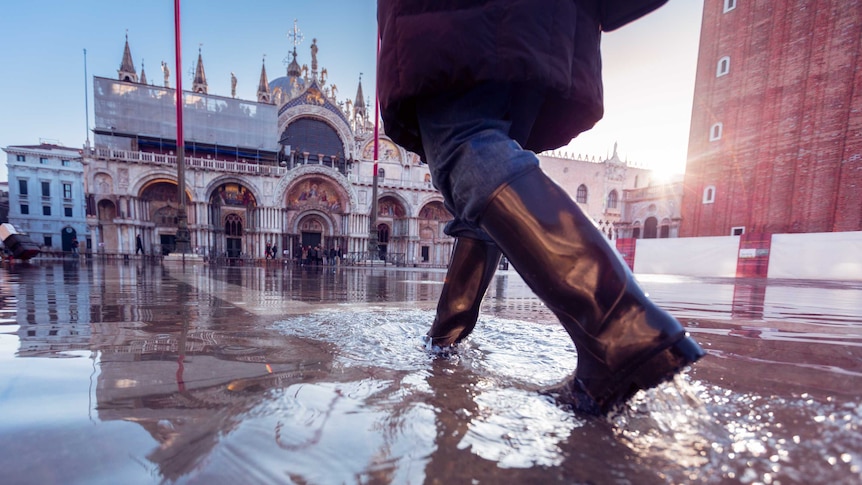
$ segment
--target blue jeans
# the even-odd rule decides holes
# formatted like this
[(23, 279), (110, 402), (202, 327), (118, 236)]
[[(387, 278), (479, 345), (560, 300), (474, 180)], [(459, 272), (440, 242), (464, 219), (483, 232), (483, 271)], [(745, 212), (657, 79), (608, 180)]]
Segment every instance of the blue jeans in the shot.
[(478, 226), (484, 208), (497, 188), (509, 182), (525, 171), (538, 165), (539, 161), (534, 153), (521, 147), (529, 137), (544, 96), (538, 91), (516, 85), (483, 83), (465, 92), (449, 92), (417, 100), (416, 109), (422, 142), (434, 185), (442, 194), (446, 208), (454, 215), (454, 219), (445, 227), (447, 235), (492, 241)]

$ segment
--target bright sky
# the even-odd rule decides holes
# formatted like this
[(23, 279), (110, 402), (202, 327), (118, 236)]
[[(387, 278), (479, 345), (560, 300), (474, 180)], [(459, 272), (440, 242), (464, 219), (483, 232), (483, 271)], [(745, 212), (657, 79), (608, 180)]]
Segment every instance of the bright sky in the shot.
[[(136, 2), (106, 2), (102, 0), (42, 0), (38, 2), (15, 2), (4, 8), (4, 20), (0, 35), (0, 64), (5, 68), (0, 80), (0, 146), (39, 144), (40, 139), (79, 149), (87, 137), (85, 105), (89, 104), (89, 128), (94, 128), (92, 76), (116, 78), (127, 32), (138, 75), (143, 62), (149, 84), (163, 85), (162, 60), (171, 66), (171, 87), (175, 85), (173, 0), (152, 0)], [(200, 46), (210, 93), (230, 97), (230, 73), (237, 75), (237, 98), (255, 100), (263, 55), (270, 81), (286, 74), (285, 60), (294, 46), (287, 34), (293, 30), (294, 18), (305, 39), (298, 47), (299, 64), (310, 64), (310, 40), (317, 38), (319, 67), (328, 70), (328, 83), (337, 85), (339, 100), (354, 99), (361, 72), (364, 93), (373, 103), (376, 38), (376, 1), (368, 0), (216, 2), (201, 0), (184, 0), (181, 4), (183, 87), (190, 90), (193, 69)], [(674, 173), (684, 171), (703, 0), (672, 0), (664, 8), (603, 38), (606, 115), (591, 132), (582, 135), (566, 149), (575, 154), (608, 156), (617, 141), (622, 159)], [(0, 168), (0, 180), (7, 180), (4, 152)], [(84, 48), (86, 52), (86, 84)]]

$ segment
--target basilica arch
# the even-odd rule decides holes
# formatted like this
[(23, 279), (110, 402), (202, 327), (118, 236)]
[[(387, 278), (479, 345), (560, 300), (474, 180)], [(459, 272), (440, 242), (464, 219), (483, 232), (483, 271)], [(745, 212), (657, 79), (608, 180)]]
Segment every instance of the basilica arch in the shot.
[(296, 178), (286, 191), (283, 199), (286, 212), (286, 222), (287, 234), (283, 244), (292, 249), (294, 255), (303, 247), (320, 245), (325, 250), (336, 248), (343, 250), (347, 247), (346, 236), (343, 232), (347, 208), (350, 203), (350, 195), (333, 175), (329, 169), (326, 173), (310, 170), (303, 176)]
[(410, 204), (399, 194), (395, 192), (384, 192), (378, 199), (377, 227), (378, 237), (378, 248), (382, 260), (389, 253), (407, 254), (408, 250), (409, 230), (409, 219), (411, 215), (409, 211)]
[[(159, 252), (164, 255), (168, 254), (175, 249), (175, 244), (179, 210), (177, 181), (160, 177), (155, 177), (140, 184), (137, 207), (140, 212), (139, 217), (142, 221), (149, 222), (143, 229), (142, 239), (146, 248), (149, 248), (151, 252)], [(127, 233), (130, 227), (120, 235), (125, 243), (120, 245), (124, 247), (135, 238), (136, 234)], [(192, 199), (189, 190), (184, 190), (186, 207), (191, 207)], [(187, 218), (189, 226), (197, 224), (195, 217), (187, 212)]]
[[(336, 133), (342, 144), (342, 151), (346, 160), (352, 160), (354, 156), (353, 143), (350, 141), (354, 139), (348, 122), (339, 109), (333, 106), (329, 100), (318, 90), (312, 86), (304, 94), (284, 105), (279, 111), (277, 132), (281, 138), (289, 126), (298, 120), (305, 118), (321, 121), (330, 127)], [(316, 155), (317, 152), (309, 149), (309, 153)], [(304, 147), (292, 147), (292, 149), (304, 149)]]
[(206, 215), (208, 224), (212, 228), (207, 235), (207, 243), (213, 254), (236, 258), (253, 252), (251, 247), (254, 243), (247, 238), (247, 234), (256, 230), (259, 225), (257, 210), (260, 204), (254, 189), (246, 182), (237, 178), (228, 176), (219, 178), (210, 183), (207, 192)]
[(416, 260), (421, 263), (435, 265), (447, 265), (451, 252), (451, 238), (444, 233), (445, 225), (454, 218), (444, 207), (442, 200), (432, 200), (423, 205), (418, 214), (419, 230), (419, 246)]

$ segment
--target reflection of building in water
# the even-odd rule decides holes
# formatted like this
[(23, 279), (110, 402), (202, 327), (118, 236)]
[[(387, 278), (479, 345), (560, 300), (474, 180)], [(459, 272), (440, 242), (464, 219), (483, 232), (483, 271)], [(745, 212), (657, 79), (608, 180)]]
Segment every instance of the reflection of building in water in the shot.
[(16, 317), (18, 325), (19, 348), (18, 356), (24, 357), (45, 355), (60, 352), (78, 350), (90, 350), (91, 333), (90, 318), (92, 273), (81, 269), (77, 264), (72, 262), (60, 265), (26, 267), (26, 271), (39, 272), (38, 283), (18, 286)]
[[(185, 193), (192, 244), (206, 254), (262, 257), (268, 242), (295, 258), (300, 246), (340, 247), (345, 253), (367, 251), (371, 220), (374, 144), (373, 124), (360, 79), (354, 100), (338, 101), (336, 88), (327, 84), (326, 69), (300, 67), (295, 46), (285, 75), (269, 81), (265, 65), (261, 67), (256, 101), (209, 94), (200, 54), (192, 92), (184, 92), (184, 152), (187, 174)], [(146, 252), (168, 252), (173, 247), (177, 221), (175, 92), (169, 87), (139, 83), (127, 39), (118, 79), (94, 77), (95, 146), (85, 148), (88, 223), (97, 247), (109, 252), (135, 252), (135, 236), (141, 233)], [(429, 170), (416, 154), (405, 151), (383, 135), (379, 138), (379, 202), (375, 228), (382, 253), (404, 263), (447, 264), (453, 240), (443, 233), (444, 224), (451, 219), (431, 181)], [(648, 184), (648, 172), (620, 161), (615, 151), (609, 160), (576, 160), (569, 156), (542, 156), (542, 164), (572, 195), (609, 236), (614, 237), (613, 224), (620, 219), (622, 190)]]
[[(63, 265), (29, 266), (26, 281), (15, 286), (19, 345), (18, 357), (39, 357), (75, 351), (90, 351), (97, 359), (94, 409), (101, 421), (132, 421), (146, 430), (157, 444), (146, 458), (158, 466), (160, 476), (173, 481), (190, 472), (224, 436), (235, 428), (247, 411), (259, 405), (270, 391), (331, 374), (332, 352), (323, 344), (309, 342), (275, 332), (217, 331), (219, 316), (234, 322), (245, 313), (216, 308), (217, 302), (159, 274), (163, 267), (115, 265), (80, 267), (76, 262)], [(0, 301), (11, 293), (0, 279)]]

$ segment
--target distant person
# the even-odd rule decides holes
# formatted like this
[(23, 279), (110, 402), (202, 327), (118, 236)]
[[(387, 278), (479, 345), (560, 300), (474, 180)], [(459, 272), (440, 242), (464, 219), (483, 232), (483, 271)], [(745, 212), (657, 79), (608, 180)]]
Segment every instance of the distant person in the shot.
[(378, 66), (378, 89), (385, 131), (396, 143), (420, 155), (428, 164), (434, 186), (441, 192), (446, 208), (455, 216), (444, 232), (457, 238), (434, 321), (428, 333), (429, 348), (454, 346), (474, 330), (482, 299), (503, 253), (533, 291), (559, 319), (577, 347), (578, 365), (571, 379), (553, 393), (581, 411), (600, 414), (631, 397), (637, 390), (653, 388), (705, 354), (678, 321), (647, 298), (614, 248), (566, 192), (542, 171), (535, 153), (566, 145), (578, 134), (591, 128), (603, 115), (600, 45), (601, 31), (611, 30), (663, 4), (665, 0), (487, 0), (480, 2), (441, 2), (433, 0), (378, 0), (378, 15), (381, 43)]
[(135, 254), (143, 253), (144, 251), (141, 235), (139, 234), (137, 235), (136, 236), (136, 250)]
[(71, 243), (71, 250), (72, 254), (76, 256), (79, 255), (79, 242), (77, 239), (73, 239)]

